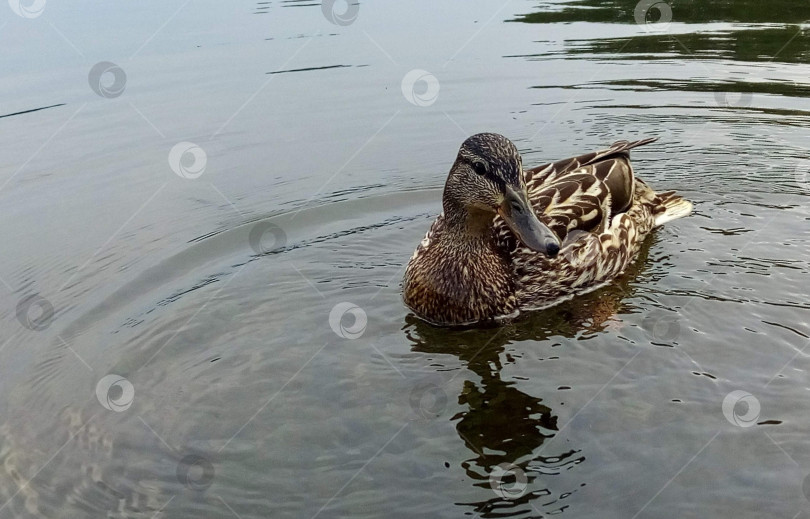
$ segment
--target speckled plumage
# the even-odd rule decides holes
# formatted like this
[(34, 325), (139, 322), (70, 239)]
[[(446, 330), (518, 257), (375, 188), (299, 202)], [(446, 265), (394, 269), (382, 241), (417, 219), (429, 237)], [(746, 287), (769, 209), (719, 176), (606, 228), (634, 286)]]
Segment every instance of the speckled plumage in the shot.
[[(521, 310), (546, 308), (602, 286), (623, 272), (635, 258), (643, 241), (654, 227), (691, 213), (691, 204), (672, 192), (656, 193), (632, 173), (628, 150), (655, 140), (621, 141), (604, 150), (526, 170), (522, 169), (518, 152), (507, 138), (494, 134), (480, 134), (465, 141), (448, 178), (443, 197), (444, 212), (436, 219), (410, 260), (403, 283), (403, 295), (406, 305), (421, 318), (438, 325), (466, 325), (515, 316)], [(502, 182), (524, 189), (539, 220), (554, 232), (561, 242), (560, 252), (554, 257), (532, 250), (519, 240), (497, 209), (503, 198), (496, 197)], [(490, 165), (484, 177), (474, 175), (464, 168), (471, 156), (491, 164), (514, 163), (500, 168)], [(493, 171), (516, 169), (522, 173), (517, 180)], [(495, 142), (491, 146), (467, 145), (471, 139)]]

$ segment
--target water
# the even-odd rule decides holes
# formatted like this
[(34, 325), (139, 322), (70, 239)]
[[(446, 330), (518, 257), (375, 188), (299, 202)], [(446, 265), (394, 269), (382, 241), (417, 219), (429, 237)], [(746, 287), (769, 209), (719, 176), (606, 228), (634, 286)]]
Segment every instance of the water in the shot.
[[(633, 1), (362, 3), (339, 24), (330, 23), (318, 2), (195, 2), (50, 3), (27, 19), (0, 7), (0, 40), (4, 47), (1, 112), (4, 135), (0, 164), (4, 254), (0, 384), (0, 517), (539, 517), (560, 513), (572, 517), (795, 517), (810, 510), (808, 418), (808, 193), (810, 189), (808, 47), (805, 6), (799, 1), (672, 2), (671, 14), (653, 9), (636, 24)], [(661, 141), (633, 152), (638, 174), (656, 188), (677, 190), (696, 203), (695, 213), (654, 233), (633, 271), (603, 290), (499, 328), (451, 332), (419, 323), (402, 306), (398, 287), (405, 263), (440, 208), (441, 185), (462, 139), (478, 131), (499, 131), (517, 143), (528, 166), (598, 148), (617, 140), (660, 135)], [(414, 90), (402, 88), (403, 77), (416, 68)]]

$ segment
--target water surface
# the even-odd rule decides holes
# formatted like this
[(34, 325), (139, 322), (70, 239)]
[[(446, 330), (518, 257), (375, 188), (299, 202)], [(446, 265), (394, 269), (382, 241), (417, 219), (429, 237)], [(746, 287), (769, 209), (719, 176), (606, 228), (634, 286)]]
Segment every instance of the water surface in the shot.
[[(30, 19), (0, 8), (0, 42), (5, 46), (1, 104), (0, 203), (4, 209), (0, 354), (0, 517), (369, 517), (763, 517), (796, 517), (809, 512), (808, 325), (810, 140), (810, 38), (801, 1), (679, 2), (635, 16), (635, 1), (363, 3), (332, 24), (317, 1), (216, 2), (140, 2), (139, 6), (50, 2)], [(634, 268), (610, 286), (547, 311), (530, 313), (501, 328), (449, 332), (419, 322), (402, 306), (399, 285), (404, 265), (440, 208), (441, 187), (462, 139), (478, 131), (497, 131), (514, 140), (528, 166), (596, 149), (617, 140), (659, 136), (661, 141), (633, 152), (637, 174), (656, 188), (677, 190), (696, 203), (695, 213), (654, 233)], [(100, 61), (116, 65), (127, 77), (107, 67), (101, 83), (90, 72)], [(193, 144), (204, 154), (204, 168), (187, 152)], [(404, 77), (421, 79), (402, 92)]]

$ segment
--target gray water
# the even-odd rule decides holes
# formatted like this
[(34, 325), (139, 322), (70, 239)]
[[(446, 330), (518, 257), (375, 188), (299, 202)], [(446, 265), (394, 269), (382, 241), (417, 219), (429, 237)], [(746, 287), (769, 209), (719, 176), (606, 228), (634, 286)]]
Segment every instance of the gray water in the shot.
[[(0, 267), (0, 518), (519, 517), (799, 517), (810, 514), (810, 414), (808, 410), (808, 196), (810, 192), (810, 35), (804, 2), (737, 0), (660, 4), (635, 16), (636, 2), (587, 0), (564, 2), (367, 2), (351, 6), (298, 0), (247, 2), (184, 1), (20, 3), (1, 6), (0, 183), (2, 263)], [(399, 284), (406, 261), (440, 209), (441, 188), (461, 140), (478, 131), (498, 131), (516, 142), (528, 166), (597, 149), (617, 140), (659, 136), (661, 141), (633, 152), (637, 174), (658, 189), (676, 189), (696, 204), (693, 216), (668, 224), (649, 239), (637, 264), (618, 281), (599, 291), (501, 327), (451, 332), (418, 322), (401, 304)]]

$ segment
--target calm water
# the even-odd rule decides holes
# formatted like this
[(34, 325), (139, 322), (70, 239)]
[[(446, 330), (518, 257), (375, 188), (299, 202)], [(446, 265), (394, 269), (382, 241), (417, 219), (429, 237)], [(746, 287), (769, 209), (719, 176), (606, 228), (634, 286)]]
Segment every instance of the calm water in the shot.
[[(131, 4), (83, 1), (0, 5), (3, 74), (0, 80), (0, 205), (3, 211), (0, 318), (0, 518), (521, 517), (810, 517), (810, 419), (808, 393), (810, 162), (810, 34), (805, 3), (797, 1), (675, 1), (636, 15), (633, 1), (505, 2), (367, 2), (349, 8), (338, 2), (332, 24), (317, 1), (147, 1)], [(502, 132), (519, 145), (527, 165), (574, 155), (620, 140), (660, 135), (661, 141), (634, 152), (638, 175), (660, 189), (676, 189), (696, 203), (695, 214), (655, 233), (632, 272), (599, 292), (497, 329), (446, 331), (418, 323), (403, 307), (398, 289), (403, 267), (440, 207), (441, 187), (461, 140), (478, 131)]]

